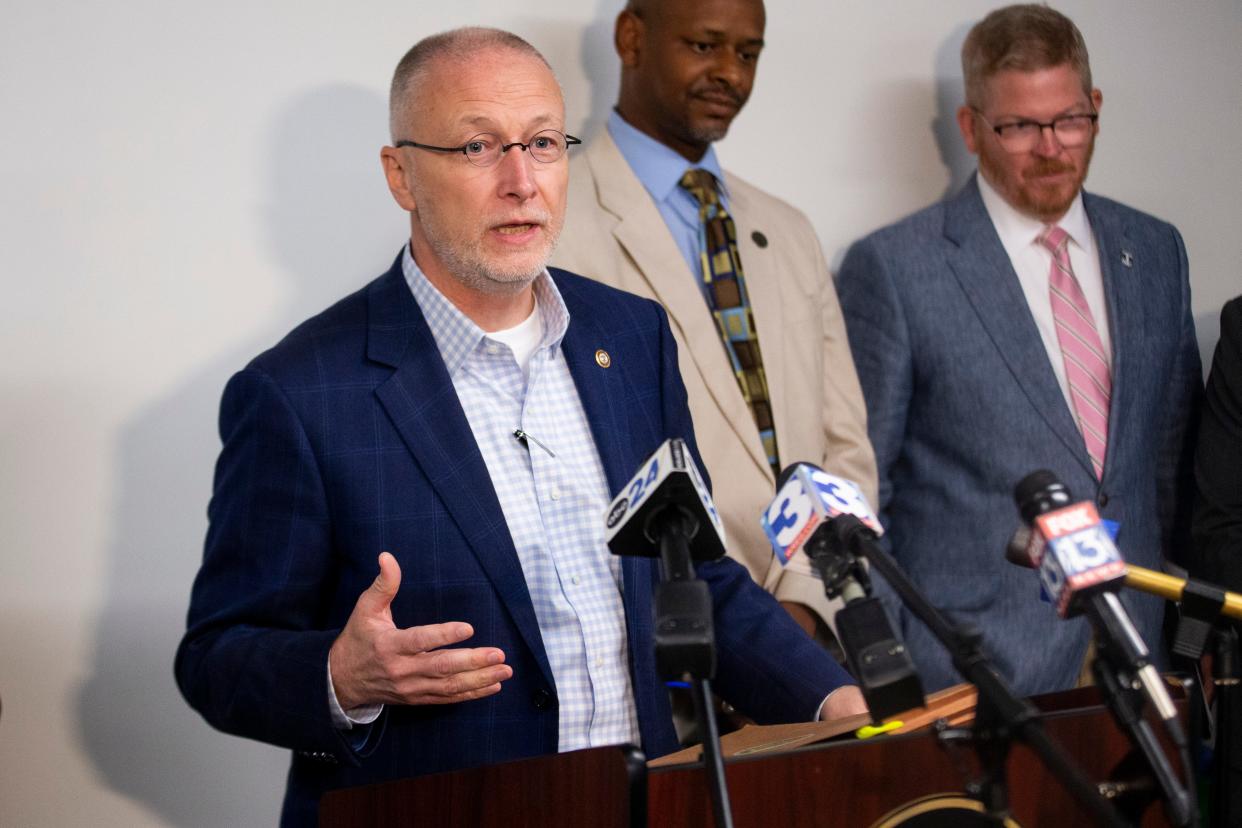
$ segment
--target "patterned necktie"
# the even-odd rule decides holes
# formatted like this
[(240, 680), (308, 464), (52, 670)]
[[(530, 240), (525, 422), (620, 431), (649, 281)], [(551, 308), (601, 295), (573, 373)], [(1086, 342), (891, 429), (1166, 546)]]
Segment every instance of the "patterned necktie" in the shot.
[(1069, 234), (1058, 226), (1050, 226), (1040, 235), (1039, 240), (1053, 255), (1049, 278), (1051, 306), (1075, 414), (1097, 478), (1102, 478), (1106, 450), (1111, 389), (1111, 378), (1108, 360), (1084, 295), (1072, 269), (1067, 246)]
[(719, 201), (715, 178), (708, 170), (692, 169), (686, 172), (678, 183), (698, 201), (701, 226), (700, 254), (702, 278), (707, 287), (708, 302), (744, 399), (749, 405), (760, 434), (764, 450), (775, 475), (779, 475), (780, 465), (765, 371), (737, 247), (735, 224)]

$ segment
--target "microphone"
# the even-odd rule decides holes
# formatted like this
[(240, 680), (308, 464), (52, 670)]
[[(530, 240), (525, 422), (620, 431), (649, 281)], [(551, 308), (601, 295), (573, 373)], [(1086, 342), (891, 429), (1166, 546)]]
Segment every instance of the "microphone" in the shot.
[(708, 584), (695, 576), (693, 561), (713, 561), (725, 555), (724, 527), (685, 442), (679, 437), (665, 440), (614, 499), (605, 514), (605, 538), (612, 555), (660, 557), (662, 579), (654, 595), (654, 647), (657, 673), (664, 679), (689, 682), (704, 750), (704, 768), (708, 773), (713, 813), (717, 825), (731, 827), (733, 823), (710, 686), (717, 665), (712, 598)]
[[(1046, 511), (1067, 506), (1071, 503), (1071, 496), (1068, 490), (1053, 473), (1042, 470), (1029, 474), (1018, 483), (1014, 492), (1014, 499), (1021, 511), (1023, 503), (1038, 499)], [(1006, 559), (1017, 565), (1037, 569), (1042, 556), (1045, 539), (1039, 537), (1024, 513), (1024, 519), (1015, 532), (1006, 549)]]
[(1155, 667), (1149, 663), (1149, 651), (1116, 594), (1126, 579), (1126, 566), (1108, 532), (1102, 525), (1094, 504), (1088, 501), (1072, 503), (1069, 491), (1051, 471), (1041, 470), (1028, 475), (1015, 488), (1014, 497), (1023, 520), (1032, 530), (1021, 554), (1011, 554), (1014, 544), (1007, 551), (1007, 558), (1017, 564), (1037, 567), (1044, 590), (1062, 618), (1069, 618), (1085, 613), (1108, 650), (1139, 683), (1160, 717), (1171, 725), (1176, 724), (1177, 713)]
[[(1220, 591), (1223, 595), (1223, 603), (1220, 609), (1221, 614), (1242, 621), (1242, 594), (1222, 590), (1209, 583), (1194, 579), (1187, 579), (1126, 563), (1124, 585), (1128, 588), (1175, 602), (1182, 601), (1187, 587), (1203, 586)], [(1029, 568), (1037, 568), (1037, 556), (1033, 557), (1028, 549), (1035, 536), (1029, 527), (1022, 525), (1015, 532), (1006, 549), (1006, 558), (1010, 563)]]
[[(725, 534), (723, 524), (685, 442), (678, 437), (664, 442), (611, 503), (605, 517), (605, 540), (613, 555), (659, 557), (661, 536), (669, 531), (670, 524), (679, 524), (689, 543), (690, 556), (696, 561), (713, 561), (725, 555)], [(711, 531), (699, 531), (708, 526)]]
[(799, 551), (805, 552), (824, 584), (828, 598), (841, 597), (846, 604), (835, 616), (837, 632), (850, 667), (858, 681), (874, 721), (879, 721), (911, 708), (926, 706), (921, 682), (903, 643), (898, 639), (878, 598), (870, 596), (871, 586), (867, 570), (830, 527), (830, 522), (844, 513), (856, 516), (873, 531), (883, 531), (858, 487), (850, 481), (830, 475), (810, 463), (796, 463), (784, 469), (777, 481), (777, 495), (761, 518), (761, 525), (783, 566)]
[(850, 481), (830, 475), (810, 463), (796, 463), (784, 468), (777, 481), (777, 495), (761, 518), (761, 525), (771, 544), (778, 560), (784, 566), (800, 551), (805, 552), (824, 582), (829, 598), (841, 597), (847, 603), (866, 597), (870, 587), (868, 574), (854, 557), (836, 547), (834, 535), (825, 530), (827, 521), (843, 513), (861, 513), (868, 516), (868, 525), (876, 531), (882, 531), (859, 489)]
[(668, 681), (688, 676), (705, 680), (714, 676), (716, 659), (711, 593), (706, 583), (696, 578), (693, 561), (712, 561), (725, 554), (723, 525), (684, 441), (675, 437), (664, 442), (611, 503), (605, 517), (605, 538), (612, 555), (660, 557), (662, 565), (662, 582), (655, 596), (655, 642), (657, 670)]

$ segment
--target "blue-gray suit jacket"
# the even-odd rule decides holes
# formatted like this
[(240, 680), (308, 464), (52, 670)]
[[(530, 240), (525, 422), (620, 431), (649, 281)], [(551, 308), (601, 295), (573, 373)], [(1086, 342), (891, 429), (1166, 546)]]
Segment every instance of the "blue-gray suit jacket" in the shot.
[[(1112, 337), (1113, 385), (1104, 478), (1098, 482), (1014, 271), (972, 179), (958, 194), (861, 240), (849, 249), (838, 278), (838, 288), (867, 408), (879, 475), (880, 513), (893, 555), (932, 601), (954, 618), (977, 625), (1000, 671), (1025, 695), (1073, 687), (1090, 639), (1085, 620), (1062, 621), (1040, 597), (1037, 575), (1006, 562), (1004, 548), (1020, 520), (1011, 496), (1015, 484), (1034, 469), (1053, 470), (1077, 499), (1095, 499), (1103, 517), (1120, 523), (1117, 545), (1128, 562), (1155, 569), (1181, 545), (1190, 490), (1190, 428), (1201, 384), (1183, 242), (1175, 227), (1112, 201), (1084, 193), (1085, 208), (1098, 243)], [(922, 625), (893, 603), (910, 651), (929, 690), (961, 681), (944, 650)], [(1123, 598), (1149, 648), (1160, 650), (1162, 601), (1127, 591)]]
[[(205, 553), (192, 595), (187, 633), (177, 654), (176, 679), (189, 702), (220, 730), (294, 749), (281, 824), (315, 825), (318, 799), (327, 790), (556, 752), (558, 743), (557, 690), (521, 567), (488, 471), (427, 324), (405, 281), (399, 257), (387, 274), (304, 324), (234, 377), (225, 392), (219, 419), (224, 445), (217, 467)], [(583, 404), (611, 491), (616, 493), (665, 438), (685, 437), (698, 457), (671, 330), (660, 305), (554, 268), (550, 270), (571, 317), (561, 350)], [(387, 708), (360, 745), (333, 727), (328, 709), (327, 654), (359, 595), (375, 579), (377, 554), (384, 549), (396, 556), (403, 580), (390, 612), (400, 628), (454, 620), (472, 623), (476, 634), (466, 645), (500, 647), (514, 673), (498, 695), (454, 705)], [(718, 658), (717, 689), (736, 706), (763, 722), (811, 720), (823, 697), (850, 679), (735, 562), (725, 559), (697, 567), (714, 596)], [(644, 751), (653, 758), (677, 747), (668, 697), (654, 665), (652, 595), (660, 574), (654, 559), (627, 557), (621, 562), (632, 684)], [(601, 347), (611, 355), (610, 367), (601, 367), (594, 356)]]

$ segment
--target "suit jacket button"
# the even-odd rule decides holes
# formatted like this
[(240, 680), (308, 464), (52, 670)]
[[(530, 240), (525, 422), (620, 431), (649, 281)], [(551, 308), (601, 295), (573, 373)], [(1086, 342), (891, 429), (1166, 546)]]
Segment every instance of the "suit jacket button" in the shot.
[(1109, 502), (1109, 497), (1106, 492), (1100, 491), (1097, 497), (1097, 504), (1099, 508), (1103, 508), (1107, 506)]
[(552, 695), (545, 689), (542, 688), (535, 691), (532, 696), (532, 701), (535, 708), (542, 711), (547, 709), (552, 706), (553, 699)]

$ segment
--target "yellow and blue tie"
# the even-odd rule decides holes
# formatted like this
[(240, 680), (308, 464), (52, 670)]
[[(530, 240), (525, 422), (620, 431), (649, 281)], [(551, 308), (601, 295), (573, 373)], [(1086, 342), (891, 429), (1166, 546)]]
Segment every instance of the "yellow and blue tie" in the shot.
[(709, 305), (744, 399), (748, 403), (759, 431), (763, 446), (774, 475), (779, 475), (780, 468), (777, 443), (767, 381), (752, 311), (748, 298), (743, 271), (738, 251), (735, 224), (720, 202), (715, 177), (705, 169), (689, 169), (680, 180), (680, 186), (688, 191), (699, 203), (701, 272)]

